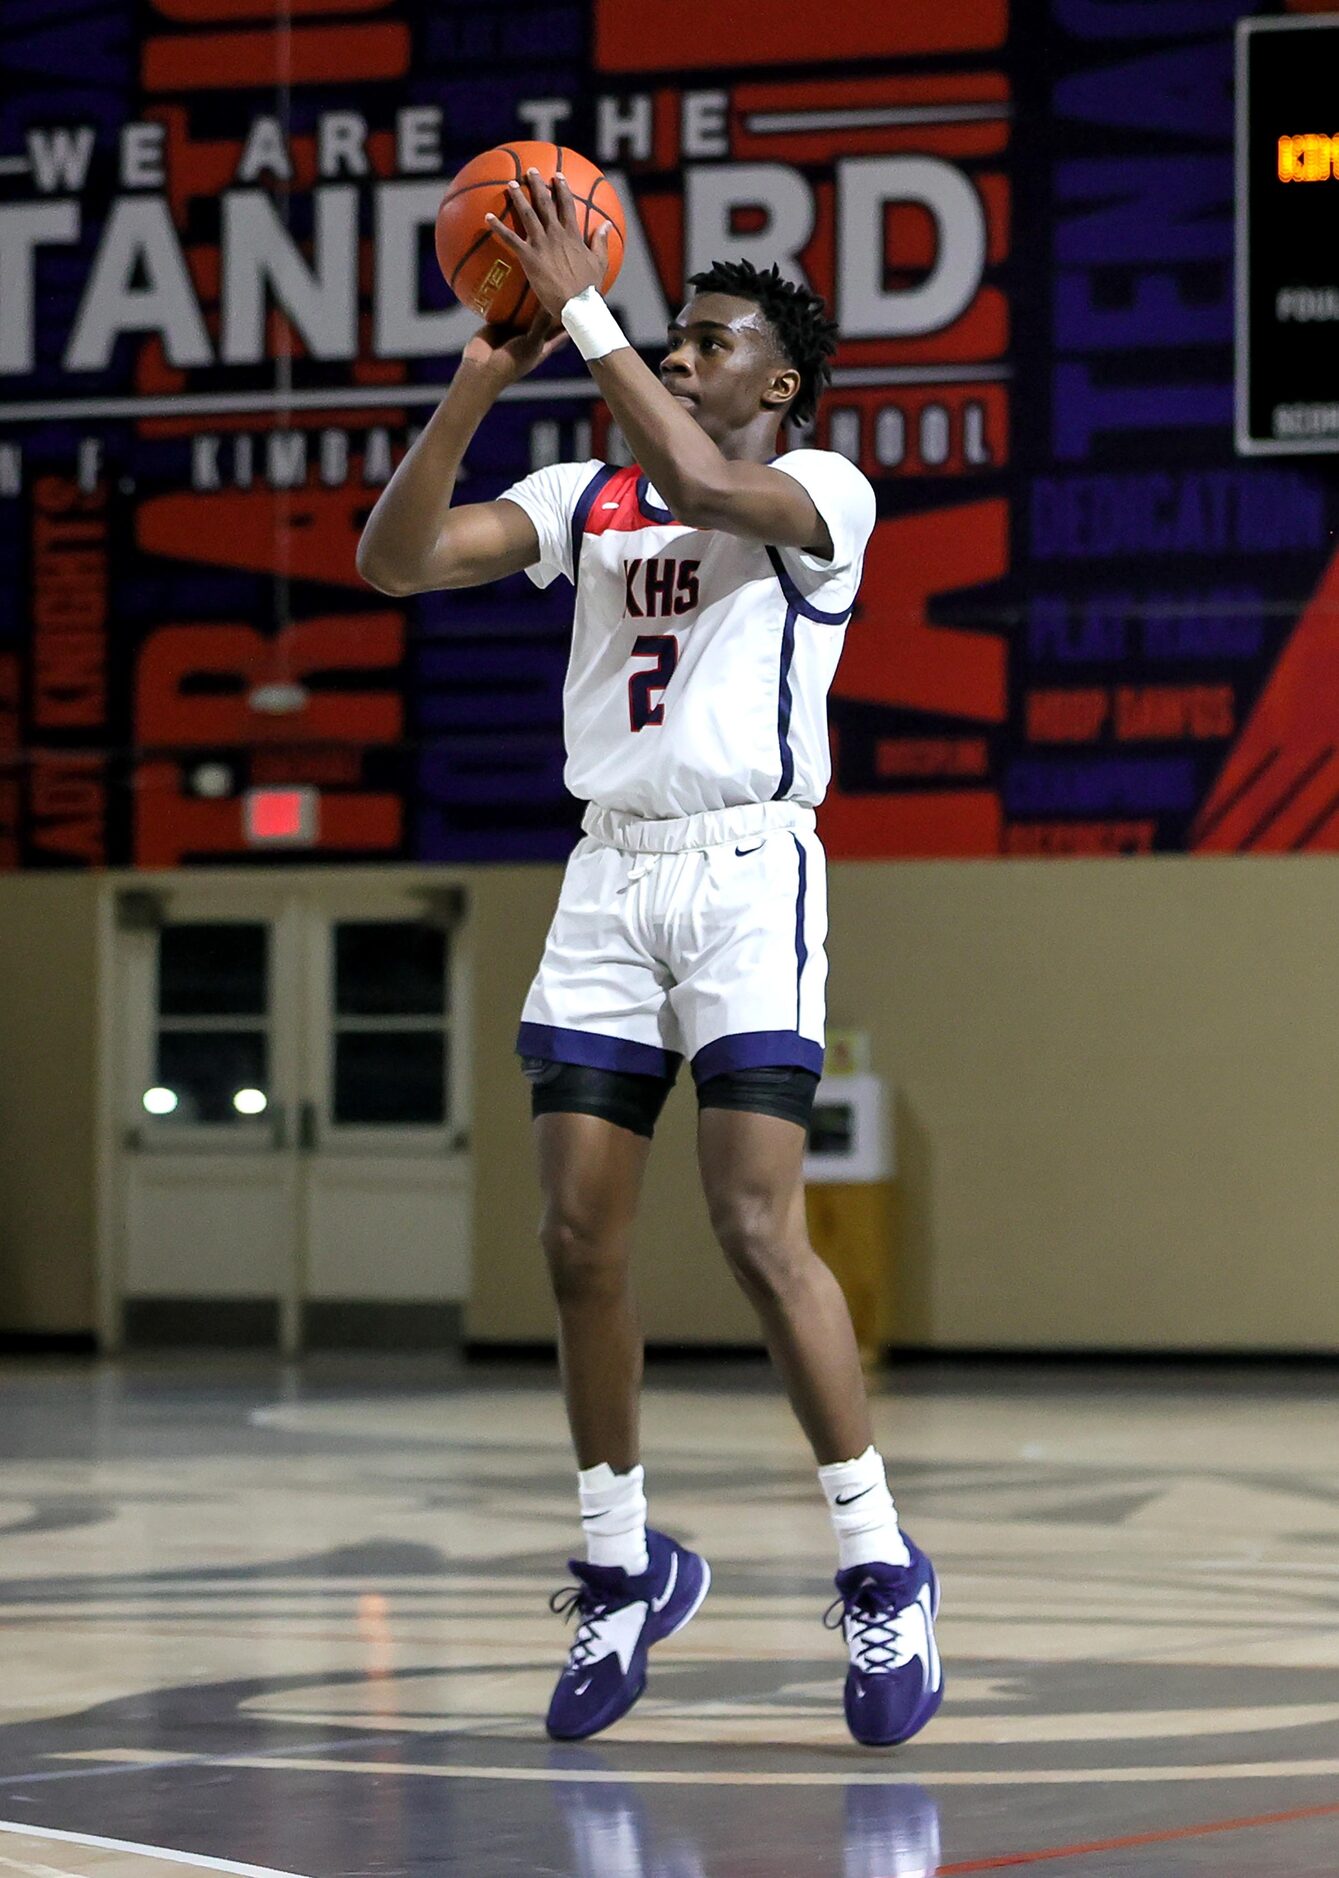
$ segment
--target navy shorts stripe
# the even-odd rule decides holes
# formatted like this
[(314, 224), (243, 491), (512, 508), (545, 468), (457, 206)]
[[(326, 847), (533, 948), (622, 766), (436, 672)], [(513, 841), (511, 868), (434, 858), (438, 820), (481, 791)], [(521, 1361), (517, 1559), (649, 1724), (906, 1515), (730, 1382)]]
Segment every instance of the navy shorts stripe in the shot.
[(519, 1028), (516, 1050), (519, 1055), (627, 1073), (671, 1078), (677, 1071), (681, 1058), (678, 1053), (635, 1041), (582, 1030), (525, 1022)]
[(717, 1039), (700, 1049), (692, 1060), (692, 1073), (696, 1084), (733, 1070), (767, 1067), (799, 1067), (821, 1076), (824, 1052), (822, 1045), (793, 1031), (781, 1030), (738, 1033)]
[(802, 978), (808, 956), (804, 930), (807, 883), (807, 854), (798, 836), (792, 834), (796, 850), (798, 866), (795, 939), (796, 963), (796, 1029), (800, 1029)]

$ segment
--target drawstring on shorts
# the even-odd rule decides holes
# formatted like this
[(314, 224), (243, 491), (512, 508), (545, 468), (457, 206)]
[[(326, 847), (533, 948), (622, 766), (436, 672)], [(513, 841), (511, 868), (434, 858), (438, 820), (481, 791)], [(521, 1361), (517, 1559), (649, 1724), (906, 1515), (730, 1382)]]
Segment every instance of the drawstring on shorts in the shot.
[(647, 853), (639, 856), (635, 861), (620, 892), (625, 891), (629, 887), (651, 872), (656, 861), (660, 857), (655, 853)]

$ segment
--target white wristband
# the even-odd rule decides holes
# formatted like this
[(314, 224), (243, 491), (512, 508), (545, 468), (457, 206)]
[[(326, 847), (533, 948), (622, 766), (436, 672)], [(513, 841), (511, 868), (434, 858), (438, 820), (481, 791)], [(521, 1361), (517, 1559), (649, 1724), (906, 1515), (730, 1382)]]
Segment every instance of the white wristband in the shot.
[(630, 343), (596, 287), (592, 285), (568, 300), (561, 310), (561, 321), (586, 362), (595, 361), (618, 349), (628, 347)]

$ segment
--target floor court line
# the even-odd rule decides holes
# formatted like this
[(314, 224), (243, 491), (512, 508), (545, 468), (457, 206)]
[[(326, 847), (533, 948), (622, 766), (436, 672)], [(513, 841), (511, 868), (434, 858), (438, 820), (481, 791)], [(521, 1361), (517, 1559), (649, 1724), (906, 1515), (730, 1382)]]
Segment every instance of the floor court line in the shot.
[[(667, 1769), (573, 1769), (549, 1766), (499, 1766), (315, 1759), (299, 1756), (219, 1755), (189, 1756), (194, 1765), (280, 1771), (347, 1773), (481, 1781), (561, 1782), (654, 1785), (843, 1787), (853, 1785), (911, 1785), (932, 1789), (944, 1786), (1098, 1785), (1259, 1778), (1333, 1778), (1339, 1775), (1339, 1760), (1214, 1764), (1205, 1766), (992, 1770), (908, 1768), (905, 1772), (820, 1770), (798, 1772)], [(150, 1749), (108, 1748), (75, 1751), (51, 1757), (70, 1760), (91, 1759), (138, 1765), (186, 1764), (188, 1756), (162, 1756)], [(989, 1865), (961, 1869), (991, 1869)], [(1339, 1805), (1327, 1809), (1339, 1814)]]
[(1326, 1804), (1275, 1813), (1221, 1821), (1208, 1822), (1160, 1831), (939, 1866), (937, 1878), (954, 1878), (959, 1875), (1014, 1868), (1066, 1859), (1081, 1858), (1112, 1851), (1173, 1842), (1191, 1838), (1249, 1830), (1339, 1815), (1339, 1804)]
[[(89, 1759), (97, 1759), (109, 1764), (104, 1765), (25, 1772), (0, 1777), (0, 1789), (61, 1780), (115, 1776), (141, 1771), (145, 1763), (131, 1763), (114, 1759), (107, 1755), (88, 1755)], [(329, 1743), (315, 1742), (304, 1746), (297, 1752), (314, 1755), (335, 1750), (377, 1745), (384, 1740), (384, 1735), (343, 1738)], [(200, 1756), (161, 1754), (154, 1753), (151, 1764), (160, 1768), (180, 1764), (198, 1764)], [(263, 1761), (273, 1754), (284, 1750), (259, 1750), (257, 1759)], [(76, 1758), (71, 1756), (54, 1755), (47, 1758)]]
[(277, 1869), (111, 1837), (43, 1826), (30, 1822), (0, 1821), (0, 1833), (11, 1833), (36, 1841), (53, 1841), (104, 1850), (127, 1852), (164, 1861), (233, 1874), (238, 1878), (299, 1878), (299, 1875)]

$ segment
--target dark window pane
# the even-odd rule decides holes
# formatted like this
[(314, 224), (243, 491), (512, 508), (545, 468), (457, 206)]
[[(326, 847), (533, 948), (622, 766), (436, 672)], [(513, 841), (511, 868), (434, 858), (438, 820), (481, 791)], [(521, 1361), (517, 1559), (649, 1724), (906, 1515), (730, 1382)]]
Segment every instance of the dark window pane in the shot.
[(336, 1123), (365, 1124), (439, 1124), (445, 1120), (446, 1038), (439, 1032), (381, 1032), (345, 1032), (336, 1034), (333, 1118)]
[(422, 922), (370, 922), (341, 922), (334, 928), (335, 948), (336, 1012), (339, 1017), (437, 1015), (444, 1013), (446, 993), (446, 934)]
[(175, 1122), (236, 1123), (257, 1119), (238, 1111), (233, 1099), (240, 1089), (267, 1092), (268, 1038), (262, 1031), (159, 1032), (157, 1056), (157, 1083), (177, 1096), (177, 1105), (165, 1119)]
[(167, 925), (159, 933), (159, 1012), (164, 1016), (264, 1016), (267, 1010), (268, 943), (270, 930), (264, 923), (202, 922)]

